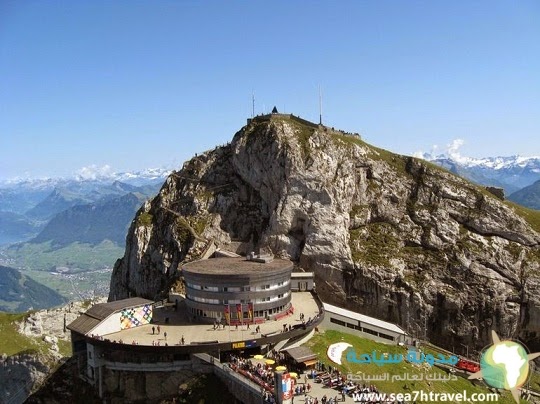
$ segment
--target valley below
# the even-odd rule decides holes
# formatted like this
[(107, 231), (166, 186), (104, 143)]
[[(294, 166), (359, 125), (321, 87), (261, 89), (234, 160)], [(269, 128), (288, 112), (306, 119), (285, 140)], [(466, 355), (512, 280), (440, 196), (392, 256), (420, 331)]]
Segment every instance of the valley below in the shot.
[(84, 300), (108, 295), (109, 289), (109, 285), (112, 268), (97, 269), (91, 270), (70, 270), (66, 268), (66, 271), (53, 272), (29, 270), (23, 270), (22, 273), (32, 278), (42, 284), (56, 291), (65, 298), (70, 301), (77, 300)]

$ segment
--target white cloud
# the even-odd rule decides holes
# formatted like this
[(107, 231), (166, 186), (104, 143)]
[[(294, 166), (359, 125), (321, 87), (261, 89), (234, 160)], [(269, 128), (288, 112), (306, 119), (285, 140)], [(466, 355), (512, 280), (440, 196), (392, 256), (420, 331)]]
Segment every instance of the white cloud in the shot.
[(450, 157), (456, 161), (460, 161), (465, 157), (462, 157), (459, 151), (461, 147), (465, 144), (465, 140), (459, 138), (453, 140), (447, 145), (446, 154)]
[(457, 162), (464, 163), (470, 160), (470, 158), (461, 155), (460, 150), (466, 142), (462, 138), (457, 138), (453, 140), (443, 148), (441, 148), (437, 145), (432, 145), (429, 152), (424, 152), (421, 150), (415, 152), (412, 156), (429, 160), (437, 158), (450, 158)]
[(436, 157), (437, 157), (439, 148), (438, 145), (433, 145), (430, 151), (429, 152), (425, 152), (422, 150), (415, 151), (413, 154), (413, 157), (419, 158), (421, 159), (430, 160)]
[(76, 176), (81, 179), (88, 180), (94, 180), (99, 178), (103, 178), (110, 177), (113, 173), (111, 166), (107, 165), (99, 166), (94, 164), (87, 166), (83, 167), (76, 172)]

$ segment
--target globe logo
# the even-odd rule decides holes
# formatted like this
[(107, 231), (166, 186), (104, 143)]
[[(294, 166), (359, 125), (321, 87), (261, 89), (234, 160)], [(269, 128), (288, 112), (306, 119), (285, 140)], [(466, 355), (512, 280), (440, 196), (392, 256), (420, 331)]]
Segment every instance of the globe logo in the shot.
[(492, 331), (493, 344), (483, 352), (480, 361), (480, 366), (481, 370), (469, 376), (469, 379), (474, 379), (483, 378), (488, 385), (495, 388), (509, 390), (512, 394), (517, 403), (519, 403), (519, 393), (518, 389), (527, 381), (529, 374), (529, 361), (539, 356), (540, 353), (528, 354), (523, 345), (517, 342), (508, 340), (501, 341), (495, 331)]
[(503, 341), (489, 347), (482, 355), (480, 363), (483, 377), (486, 383), (495, 388), (510, 390), (521, 387), (526, 381), (529, 374), (529, 362), (527, 356), (527, 352), (521, 344), (510, 341)]

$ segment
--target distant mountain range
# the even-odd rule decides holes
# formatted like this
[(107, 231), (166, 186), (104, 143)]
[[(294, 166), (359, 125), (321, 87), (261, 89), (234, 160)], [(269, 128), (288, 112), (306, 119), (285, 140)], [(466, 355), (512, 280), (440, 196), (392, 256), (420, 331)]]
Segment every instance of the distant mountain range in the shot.
[[(66, 217), (78, 217), (73, 226), (87, 223), (90, 218), (82, 219), (84, 212), (93, 215), (93, 221), (100, 214), (94, 210), (107, 209), (116, 204), (121, 204), (126, 201), (119, 199), (130, 193), (133, 196), (128, 204), (121, 207), (131, 215), (133, 211), (133, 202), (136, 198), (140, 202), (156, 193), (170, 171), (162, 169), (150, 169), (139, 172), (133, 173), (121, 173), (89, 177), (78, 176), (67, 178), (21, 179), (0, 182), (0, 245), (27, 241), (33, 238), (40, 240), (50, 236), (53, 228)], [(116, 224), (120, 218), (125, 219), (125, 215), (118, 211), (118, 217), (110, 225)], [(80, 230), (73, 232), (77, 234), (88, 233), (96, 230), (95, 226), (85, 232)], [(69, 211), (73, 207), (88, 206), (86, 208)], [(53, 220), (59, 213), (64, 213), (58, 219)], [(113, 240), (119, 240), (118, 235), (114, 235)], [(40, 235), (41, 230), (45, 230), (45, 234)], [(64, 227), (69, 233), (72, 228), (68, 229)], [(52, 226), (47, 225), (52, 220)], [(123, 225), (122, 231), (126, 230)], [(94, 237), (92, 242), (96, 241)]]
[(35, 190), (52, 189), (67, 184), (80, 184), (81, 187), (97, 184), (109, 184), (115, 181), (137, 186), (145, 185), (149, 183), (162, 180), (169, 174), (171, 170), (167, 168), (151, 168), (134, 172), (128, 172), (100, 174), (78, 174), (68, 177), (48, 177), (36, 178), (30, 177), (26, 178), (22, 177), (0, 180), (0, 189), (19, 188), (23, 187), (28, 190), (31, 189)]
[(104, 197), (94, 203), (88, 203), (73, 206), (55, 215), (37, 236), (28, 242), (36, 244), (51, 241), (53, 248), (60, 248), (76, 242), (96, 245), (105, 240), (110, 240), (120, 246), (124, 245), (125, 239), (129, 225), (134, 217), (137, 210), (148, 196), (155, 194), (155, 190), (149, 194), (145, 194), (129, 192), (123, 195), (112, 197)]
[(37, 234), (43, 226), (36, 222), (28, 219), (29, 218), (24, 215), (8, 211), (0, 211), (0, 245), (13, 243), (24, 240), (28, 240)]
[(0, 311), (9, 312), (23, 312), (28, 310), (54, 307), (66, 302), (66, 299), (55, 291), (45, 286), (22, 274), (16, 269), (4, 266), (0, 266)]
[(64, 209), (82, 203), (94, 202), (107, 195), (121, 195), (129, 192), (146, 191), (129, 187), (144, 188), (148, 186), (160, 186), (171, 170), (165, 169), (148, 169), (139, 172), (127, 173), (114, 173), (106, 175), (92, 176), (75, 176), (68, 178), (19, 178), (0, 181), (0, 211), (11, 212), (27, 215), (33, 218), (40, 219), (52, 212), (57, 213)]
[(28, 270), (53, 271), (57, 269), (83, 271), (95, 269), (111, 268), (125, 244), (127, 230), (137, 211), (144, 201), (157, 194), (169, 171), (165, 170), (147, 170), (139, 173), (126, 173), (88, 178), (80, 177), (53, 179), (27, 179), (16, 181), (4, 181), (0, 193), (0, 264)]
[[(534, 195), (534, 189), (527, 188), (534, 183), (540, 180), (540, 157), (526, 157), (518, 156), (477, 158), (463, 157), (451, 157), (444, 155), (439, 155), (435, 156), (425, 153), (422, 158), (437, 164), (460, 176), (482, 185), (499, 187), (504, 189), (508, 199), (534, 209), (538, 209), (540, 202), (538, 194)], [(514, 193), (521, 190), (519, 194)]]
[(509, 196), (509, 199), (524, 206), (531, 207), (529, 208), (540, 210), (540, 180), (535, 182), (535, 183), (515, 192)]

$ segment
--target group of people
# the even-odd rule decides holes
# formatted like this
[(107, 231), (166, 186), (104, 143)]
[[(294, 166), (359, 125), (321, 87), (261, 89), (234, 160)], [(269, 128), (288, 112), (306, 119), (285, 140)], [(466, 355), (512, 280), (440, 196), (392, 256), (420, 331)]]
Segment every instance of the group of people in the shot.
[(309, 393), (311, 391), (311, 387), (310, 383), (304, 383), (302, 384), (297, 384), (295, 387), (295, 392), (294, 390), (295, 395), (300, 395)]
[(339, 399), (338, 400), (338, 396), (332, 397), (327, 397), (327, 395), (324, 395), (320, 400), (316, 397), (306, 396), (304, 402), (306, 404), (333, 404), (338, 403)]
[(231, 354), (228, 358), (229, 366), (230, 368), (246, 377), (261, 386), (263, 402), (266, 404), (274, 404), (276, 401), (273, 393), (274, 385), (274, 372), (271, 367), (258, 363), (254, 364), (251, 360), (247, 359)]
[(225, 329), (225, 325), (227, 324), (223, 323), (222, 325), (222, 323), (218, 321), (214, 321), (213, 326), (213, 330), (219, 330), (222, 326), (224, 330)]
[(266, 404), (272, 404), (277, 403), (273, 394), (267, 391), (264, 391), (263, 394), (263, 403)]
[(273, 386), (274, 382), (274, 372), (271, 368), (259, 363), (254, 364), (251, 360), (247, 359), (231, 354), (229, 358), (230, 363), (230, 367), (236, 370), (241, 370), (241, 373), (246, 373), (262, 383), (257, 383), (263, 386)]
[[(327, 398), (323, 402), (321, 399), (321, 404), (325, 403), (327, 404), (337, 402), (338, 396), (341, 396), (339, 401), (345, 401), (346, 395), (351, 395), (354, 393), (369, 393), (380, 394), (380, 392), (376, 386), (372, 384), (370, 385), (356, 383), (347, 380), (345, 376), (335, 367), (318, 363), (316, 367), (319, 371), (313, 370), (310, 373), (310, 377), (317, 383), (322, 383), (329, 387), (337, 389), (341, 393), (333, 398)], [(317, 401), (316, 401), (311, 404), (317, 404)]]
[[(179, 343), (175, 345), (185, 345), (185, 339), (183, 335), (182, 334), (180, 341), (179, 339)], [(161, 346), (160, 340), (158, 339), (157, 341), (153, 340), (152, 342), (152, 346)], [(167, 334), (168, 333), (164, 332), (164, 338), (167, 342)], [(164, 346), (168, 346), (168, 343), (166, 342), (164, 344)]]
[(273, 349), (267, 355), (267, 357), (275, 360), (278, 365), (283, 364), (285, 361), (285, 354), (282, 352), (278, 352), (277, 350)]

